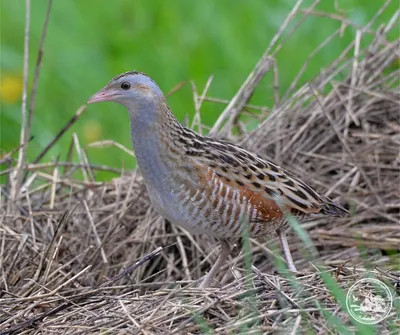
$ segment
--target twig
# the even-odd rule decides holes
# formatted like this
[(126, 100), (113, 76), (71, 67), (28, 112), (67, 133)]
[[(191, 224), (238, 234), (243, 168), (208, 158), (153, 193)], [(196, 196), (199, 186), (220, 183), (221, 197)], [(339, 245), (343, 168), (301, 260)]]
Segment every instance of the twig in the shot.
[[(234, 121), (243, 108), (248, 102), (253, 94), (255, 89), (261, 80), (274, 62), (274, 60), (265, 54), (264, 54), (239, 90), (222, 113), (211, 129), (209, 133), (212, 136), (216, 134), (219, 130), (220, 136), (223, 136), (229, 133), (231, 130), (232, 125)], [(219, 129), (222, 125), (229, 117), (229, 119), (224, 126), (224, 128)]]
[(88, 205), (85, 199), (83, 202), (88, 219), (92, 227), (94, 235), (95, 235), (97, 245), (101, 252), (101, 254), (104, 263), (108, 263), (108, 260), (106, 254), (104, 250), (103, 245), (99, 236), (97, 232), (96, 226), (94, 222)]
[(166, 99), (167, 98), (175, 93), (181, 89), (187, 84), (190, 82), (188, 81), (184, 81), (180, 83), (179, 83), (175, 86), (168, 92), (165, 95)]
[(80, 161), (82, 167), (81, 169), (85, 183), (89, 181), (86, 163), (84, 160), (82, 152), (82, 149), (80, 145), (79, 139), (76, 133), (73, 133), (73, 137), (75, 149), (77, 153), (79, 161)]
[(103, 141), (98, 141), (88, 144), (88, 147), (99, 148), (104, 148), (114, 146), (120, 149), (128, 154), (133, 157), (135, 157), (135, 155), (133, 151), (127, 148), (121, 144), (113, 140), (101, 140)]
[[(289, 13), (282, 24), (280, 26), (278, 31), (272, 39), (264, 55), (272, 55), (276, 54), (278, 47), (273, 53), (272, 50), (273, 48), (281, 36), (288, 25), (292, 20), (295, 15), (298, 11), (299, 7), (300, 7), (304, 0), (298, 0)], [(320, 0), (316, 0), (312, 6), (313, 9), (315, 6), (319, 1)]]
[[(258, 106), (250, 104), (247, 104), (242, 107), (244, 108), (257, 110), (263, 112), (271, 112), (271, 111), (268, 107), (262, 106)], [(213, 97), (204, 97), (203, 100), (206, 101), (218, 103), (228, 105), (230, 102), (230, 100), (217, 98)]]
[[(25, 0), (25, 6), (26, 10), (25, 17), (24, 49), (24, 64), (23, 87), (22, 99), (21, 112), (21, 121), (20, 144), (19, 157), (18, 155), (17, 168), (14, 174), (10, 179), (11, 183), (11, 198), (12, 202), (16, 201), (19, 195), (20, 186), (22, 180), (23, 166), (25, 162), (26, 152), (27, 147), (25, 144), (27, 141), (27, 137), (29, 137), (27, 131), (27, 95), (28, 87), (29, 65), (29, 46), (30, 24), (30, 16), (31, 0)], [(16, 207), (14, 207), (12, 212), (16, 212)]]
[(201, 115), (200, 112), (201, 106), (204, 100), (205, 95), (208, 91), (213, 79), (213, 76), (210, 76), (208, 79), (206, 84), (201, 95), (199, 97), (197, 91), (195, 84), (191, 82), (192, 86), (193, 96), (195, 108), (195, 114), (192, 123), (191, 128), (194, 129), (194, 126), (197, 125), (199, 134), (200, 133), (202, 133)]
[(33, 84), (31, 92), (28, 116), (28, 122), (26, 130), (26, 136), (29, 136), (31, 128), (34, 112), (38, 82), (41, 69), (42, 62), (44, 51), (44, 45), (46, 37), (48, 24), (51, 10), (52, 6), (53, 0), (49, 0), (45, 17), (45, 20), (42, 32), (41, 40), (39, 45), (37, 61), (34, 75)]
[(18, 152), (21, 148), (22, 145), (28, 145), (28, 143), (34, 139), (34, 136), (31, 136), (29, 140), (27, 142), (23, 144), (19, 144), (17, 147), (13, 149), (9, 152), (4, 153), (0, 158), (0, 165), (3, 164), (8, 163), (14, 153)]
[(65, 124), (57, 134), (42, 151), (34, 160), (33, 163), (34, 164), (38, 163), (47, 153), (53, 146), (69, 128), (80, 118), (82, 114), (86, 111), (87, 105), (82, 105), (77, 111), (73, 117)]

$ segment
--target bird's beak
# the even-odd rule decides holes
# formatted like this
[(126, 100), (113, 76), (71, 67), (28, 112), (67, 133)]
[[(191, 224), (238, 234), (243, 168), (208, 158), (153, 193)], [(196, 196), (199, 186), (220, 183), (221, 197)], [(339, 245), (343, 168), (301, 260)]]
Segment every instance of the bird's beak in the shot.
[(112, 101), (118, 94), (109, 90), (108, 90), (105, 88), (102, 89), (89, 98), (88, 102), (89, 104), (92, 103), (108, 101)]

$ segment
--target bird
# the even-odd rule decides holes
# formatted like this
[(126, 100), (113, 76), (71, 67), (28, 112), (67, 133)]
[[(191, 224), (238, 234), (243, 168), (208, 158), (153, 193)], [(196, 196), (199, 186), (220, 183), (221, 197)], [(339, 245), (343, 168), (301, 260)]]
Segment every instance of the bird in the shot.
[(344, 207), (325, 196), (321, 195), (306, 183), (285, 169), (253, 152), (231, 142), (203, 135), (192, 130), (181, 124), (173, 114), (162, 91), (154, 80), (144, 72), (130, 71), (117, 75), (102, 89), (89, 98), (88, 103), (111, 101), (125, 106), (129, 111), (131, 140), (137, 162), (141, 172), (152, 204), (162, 217), (192, 233), (213, 236), (220, 241), (220, 249), (219, 257), (201, 283), (199, 287), (205, 289), (213, 283), (214, 278), (231, 253), (230, 240), (241, 237), (246, 230), (250, 236), (255, 238), (277, 234), (289, 271), (297, 272), (286, 237), (286, 230), (290, 214), (300, 222), (307, 217), (318, 215), (340, 217), (350, 214)]

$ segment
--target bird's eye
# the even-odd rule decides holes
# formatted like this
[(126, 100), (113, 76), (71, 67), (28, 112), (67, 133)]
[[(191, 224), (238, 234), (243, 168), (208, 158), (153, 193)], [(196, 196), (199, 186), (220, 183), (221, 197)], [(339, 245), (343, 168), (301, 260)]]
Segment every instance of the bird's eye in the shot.
[(128, 82), (126, 81), (122, 83), (121, 86), (122, 89), (127, 90), (131, 87), (131, 84)]

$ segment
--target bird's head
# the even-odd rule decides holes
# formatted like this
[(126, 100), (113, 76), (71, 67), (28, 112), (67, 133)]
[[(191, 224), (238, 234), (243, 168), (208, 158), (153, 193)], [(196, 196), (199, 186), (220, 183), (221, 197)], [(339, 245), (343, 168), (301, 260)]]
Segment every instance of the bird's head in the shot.
[(149, 108), (154, 105), (154, 104), (163, 100), (163, 95), (160, 89), (154, 81), (150, 77), (143, 73), (135, 71), (123, 73), (113, 78), (106, 86), (91, 97), (88, 101), (88, 103), (93, 103), (107, 101), (115, 102), (123, 105), (131, 111), (135, 111), (142, 108)]

